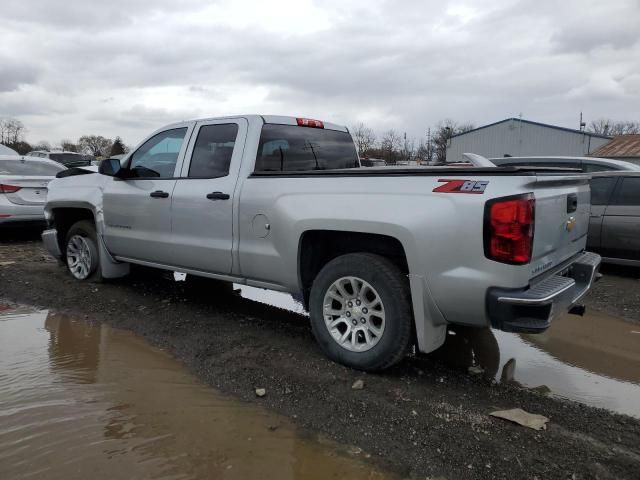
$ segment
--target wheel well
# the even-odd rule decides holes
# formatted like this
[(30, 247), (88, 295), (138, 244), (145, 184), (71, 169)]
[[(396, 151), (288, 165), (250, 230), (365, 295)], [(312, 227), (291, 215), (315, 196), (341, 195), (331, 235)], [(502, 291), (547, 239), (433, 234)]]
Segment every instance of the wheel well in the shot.
[(52, 208), (53, 217), (53, 221), (57, 231), (58, 243), (64, 256), (65, 249), (64, 247), (67, 234), (72, 225), (81, 220), (89, 220), (95, 224), (94, 214), (91, 210), (80, 208)]
[(324, 265), (338, 256), (349, 253), (366, 252), (380, 255), (389, 259), (404, 273), (408, 274), (409, 270), (405, 252), (401, 242), (393, 237), (385, 235), (355, 232), (341, 231), (314, 230), (305, 232), (301, 238), (299, 248), (299, 276), (303, 291), (304, 306), (308, 306), (310, 292), (313, 281)]

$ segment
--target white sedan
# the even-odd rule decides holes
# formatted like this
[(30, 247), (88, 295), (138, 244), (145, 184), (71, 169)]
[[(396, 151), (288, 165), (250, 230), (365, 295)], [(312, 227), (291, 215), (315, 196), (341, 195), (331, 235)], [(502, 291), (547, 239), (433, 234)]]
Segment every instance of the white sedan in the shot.
[(57, 173), (67, 169), (62, 165), (53, 161), (45, 159), (12, 155), (0, 155), (0, 225), (13, 225), (37, 223), (44, 223), (44, 206), (47, 195), (47, 185), (55, 177)]

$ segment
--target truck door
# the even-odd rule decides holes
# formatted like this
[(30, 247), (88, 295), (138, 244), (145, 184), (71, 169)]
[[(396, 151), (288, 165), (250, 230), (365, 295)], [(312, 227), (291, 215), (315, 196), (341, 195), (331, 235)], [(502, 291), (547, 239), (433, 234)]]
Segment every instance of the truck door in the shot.
[(103, 236), (109, 251), (116, 256), (153, 262), (166, 263), (171, 254), (171, 198), (176, 182), (176, 172), (180, 170), (186, 147), (185, 139), (189, 131), (189, 123), (156, 134), (143, 143), (128, 159), (127, 164), (134, 176), (126, 179), (113, 178), (108, 181), (103, 192), (104, 229)]
[(606, 209), (617, 181), (617, 177), (596, 177), (591, 180), (591, 207), (587, 245), (587, 250), (600, 251), (602, 246), (601, 241), (602, 225)]
[(233, 215), (236, 199), (234, 195), (244, 148), (248, 125), (247, 120), (240, 118), (224, 120), (198, 122), (190, 141), (181, 175), (176, 184), (172, 199), (172, 253), (173, 265), (206, 272), (222, 274), (230, 274), (233, 266), (232, 255), (234, 244), (234, 234)]
[(605, 213), (602, 226), (602, 249), (604, 256), (625, 259), (640, 260), (640, 176), (630, 176), (621, 178), (613, 195), (612, 200)]

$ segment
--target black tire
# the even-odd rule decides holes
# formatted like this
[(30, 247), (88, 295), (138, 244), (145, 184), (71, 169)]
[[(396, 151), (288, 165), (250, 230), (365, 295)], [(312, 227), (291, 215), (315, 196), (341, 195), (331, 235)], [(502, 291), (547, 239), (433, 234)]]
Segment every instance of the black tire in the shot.
[[(65, 240), (65, 244), (62, 249), (65, 255), (65, 264), (70, 275), (78, 281), (102, 282), (102, 277), (100, 269), (100, 264), (97, 235), (94, 224), (90, 221), (86, 220), (82, 220), (73, 224), (67, 233)], [(85, 278), (80, 278), (72, 272), (68, 255), (69, 242), (75, 236), (79, 236), (83, 238), (87, 245), (90, 259), (90, 264), (88, 269), (88, 273)]]
[[(413, 328), (412, 324), (413, 320), (411, 308), (409, 283), (406, 275), (387, 258), (369, 253), (355, 253), (339, 256), (325, 265), (314, 280), (311, 291), (309, 304), (312, 329), (315, 337), (324, 353), (331, 359), (337, 362), (356, 369), (368, 371), (379, 371), (390, 367), (404, 358), (412, 345)], [(324, 319), (323, 304), (326, 292), (336, 280), (350, 276), (357, 277), (369, 283), (377, 292), (384, 305), (385, 315), (385, 328), (377, 344), (365, 351), (359, 352), (350, 351), (337, 343), (329, 332)]]

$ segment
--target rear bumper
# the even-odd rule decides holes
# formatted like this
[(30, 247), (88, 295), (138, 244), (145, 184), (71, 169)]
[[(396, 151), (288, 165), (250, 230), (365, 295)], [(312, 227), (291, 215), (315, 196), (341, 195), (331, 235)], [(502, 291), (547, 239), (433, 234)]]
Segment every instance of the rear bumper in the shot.
[(595, 253), (585, 252), (578, 256), (561, 271), (545, 278), (539, 282), (524, 289), (510, 289), (494, 288), (490, 289), (487, 295), (487, 311), (493, 327), (505, 331), (531, 333), (538, 333), (547, 329), (554, 318), (568, 311), (571, 307), (579, 302), (588, 292), (596, 278), (602, 258)]
[(45, 249), (54, 257), (60, 259), (62, 255), (58, 241), (58, 235), (56, 229), (47, 229), (42, 234), (42, 238)]

